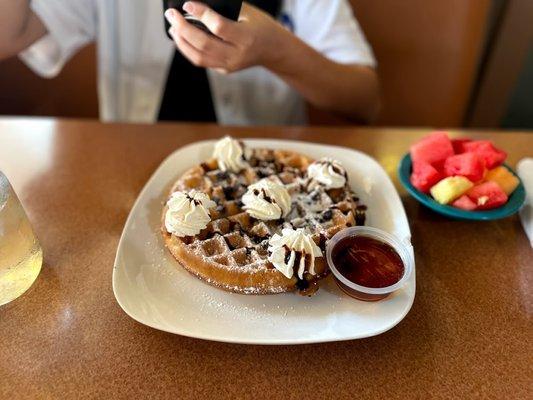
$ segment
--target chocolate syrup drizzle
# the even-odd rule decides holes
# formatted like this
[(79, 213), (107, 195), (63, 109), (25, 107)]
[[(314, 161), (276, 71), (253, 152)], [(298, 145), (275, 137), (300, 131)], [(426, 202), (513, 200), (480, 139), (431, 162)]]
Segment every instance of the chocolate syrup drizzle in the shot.
[[(308, 210), (297, 201), (293, 201), (292, 208), (286, 218), (282, 218), (273, 225), (268, 225), (270, 231), (275, 227), (290, 226), (294, 229), (307, 226), (312, 222), (319, 224), (329, 224), (333, 217), (333, 210), (339, 210), (338, 206), (334, 205), (318, 213), (310, 215)], [(210, 168), (207, 163), (202, 163), (201, 166), (205, 173), (214, 174), (218, 183), (221, 187), (226, 201), (234, 201), (239, 208), (244, 207), (240, 197), (247, 186), (241, 182), (242, 176), (233, 172)], [(273, 151), (263, 155), (266, 159), (260, 160), (255, 156), (247, 160), (259, 179), (265, 178), (283, 172), (291, 173), (297, 177), (303, 177), (303, 172), (295, 167), (284, 166), (275, 159)], [(344, 212), (346, 216), (351, 210), (354, 216), (356, 226), (365, 225), (367, 206), (359, 204), (360, 199), (352, 193), (347, 185), (343, 190), (345, 199), (352, 203), (353, 207)], [(229, 220), (229, 232), (236, 232), (243, 236), (247, 235), (255, 245), (266, 251), (268, 247), (268, 236), (276, 232), (269, 232), (267, 238), (246, 230), (236, 221)], [(307, 196), (310, 204), (319, 202), (323, 193), (330, 197), (335, 192), (337, 198), (331, 199), (332, 202), (337, 203), (343, 199), (334, 191), (329, 191), (321, 185), (313, 189)], [(253, 195), (260, 196), (266, 201), (272, 204), (276, 203), (274, 199), (269, 196), (264, 189), (256, 189)], [(318, 162), (332, 166), (334, 172), (343, 175), (347, 178), (347, 172), (331, 162), (323, 160)], [(231, 251), (235, 249), (221, 231), (212, 231), (207, 233), (208, 238), (221, 234)], [(318, 245), (324, 253), (328, 237), (320, 232)], [(309, 281), (298, 279), (298, 288), (303, 291), (309, 287)], [(216, 210), (221, 213), (226, 210), (220, 199), (215, 197), (213, 199), (217, 204)], [(301, 183), (301, 189), (304, 193), (309, 190), (310, 178)], [(297, 254), (294, 265), (298, 264), (302, 254)], [(245, 247), (247, 254), (252, 251), (253, 247)], [(290, 258), (290, 250), (285, 256)]]

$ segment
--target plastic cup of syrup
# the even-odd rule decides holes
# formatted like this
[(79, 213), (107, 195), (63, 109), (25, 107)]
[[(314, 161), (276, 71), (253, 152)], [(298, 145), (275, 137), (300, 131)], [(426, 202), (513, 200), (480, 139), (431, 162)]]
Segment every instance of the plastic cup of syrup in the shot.
[(365, 301), (377, 301), (385, 298), (403, 286), (409, 278), (412, 272), (414, 264), (411, 245), (403, 242), (391, 234), (375, 228), (359, 226), (345, 229), (337, 233), (328, 243), (326, 253), (328, 263), (337, 284), (345, 293), (354, 298)]

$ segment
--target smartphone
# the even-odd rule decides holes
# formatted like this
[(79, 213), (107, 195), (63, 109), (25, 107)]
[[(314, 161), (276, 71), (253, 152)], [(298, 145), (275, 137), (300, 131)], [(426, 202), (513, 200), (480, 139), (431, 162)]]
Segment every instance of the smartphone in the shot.
[[(244, 0), (195, 0), (203, 2), (219, 14), (233, 21), (237, 21), (239, 16), (243, 1)], [(183, 5), (189, 0), (163, 0), (164, 11), (170, 8), (173, 8), (179, 11), (185, 18), (188, 21), (192, 24), (205, 31), (210, 33), (207, 27), (201, 22), (183, 10)], [(170, 25), (165, 18), (165, 24), (167, 35), (170, 28)]]

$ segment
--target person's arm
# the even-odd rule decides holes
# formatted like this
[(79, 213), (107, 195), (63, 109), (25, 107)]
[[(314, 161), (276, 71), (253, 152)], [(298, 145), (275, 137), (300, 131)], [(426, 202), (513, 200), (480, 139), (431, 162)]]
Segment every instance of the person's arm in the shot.
[(252, 66), (261, 65), (275, 73), (300, 92), (305, 99), (318, 108), (336, 113), (354, 120), (369, 122), (376, 116), (379, 106), (379, 93), (377, 73), (371, 68), (357, 65), (340, 64), (330, 60), (309, 46), (263, 12), (252, 6), (244, 4), (239, 22), (234, 22), (224, 18), (203, 4), (195, 2), (187, 2), (184, 7), (186, 11), (201, 20), (216, 37), (207, 34), (191, 25), (175, 10), (169, 10), (166, 15), (172, 26), (170, 31), (180, 51), (196, 65), (209, 68), (213, 68), (225, 73), (241, 70)]
[(47, 30), (43, 23), (29, 7), (30, 0), (0, 0), (0, 61), (15, 55), (21, 52), (46, 34)]
[(276, 63), (272, 64), (269, 69), (275, 73), (300, 92), (307, 101), (319, 109), (336, 113), (342, 116), (356, 121), (371, 122), (377, 117), (380, 105), (378, 76), (373, 68), (359, 65), (341, 64), (328, 59), (295, 36), (289, 34), (284, 40), (284, 45), (278, 47), (283, 54)]

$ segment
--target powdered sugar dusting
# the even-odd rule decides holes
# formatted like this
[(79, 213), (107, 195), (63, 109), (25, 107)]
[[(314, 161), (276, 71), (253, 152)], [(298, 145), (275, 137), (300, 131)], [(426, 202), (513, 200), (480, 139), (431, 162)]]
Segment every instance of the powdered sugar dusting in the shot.
[[(315, 241), (324, 253), (326, 241), (340, 229), (364, 223), (364, 210), (360, 208), (359, 202), (347, 184), (341, 188), (331, 189), (308, 177), (306, 171), (309, 160), (294, 153), (280, 155), (274, 151), (256, 148), (249, 160), (249, 167), (238, 173), (220, 170), (214, 162), (208, 161), (188, 171), (174, 186), (183, 189), (204, 190), (217, 205), (212, 212), (212, 221), (205, 230), (195, 237), (182, 239), (188, 248), (196, 257), (221, 269), (248, 274), (254, 274), (273, 268), (268, 259), (268, 240), (275, 234), (280, 234), (283, 228), (304, 229)], [(247, 192), (247, 187), (262, 179), (267, 179), (284, 186), (289, 193), (291, 205), (289, 213), (280, 219), (272, 221), (260, 221), (253, 218), (243, 210), (242, 197)], [(249, 294), (265, 293), (265, 287), (239, 287), (224, 286), (226, 290)], [(287, 288), (269, 286), (267, 293), (283, 293)], [(210, 282), (216, 286), (218, 282)]]

